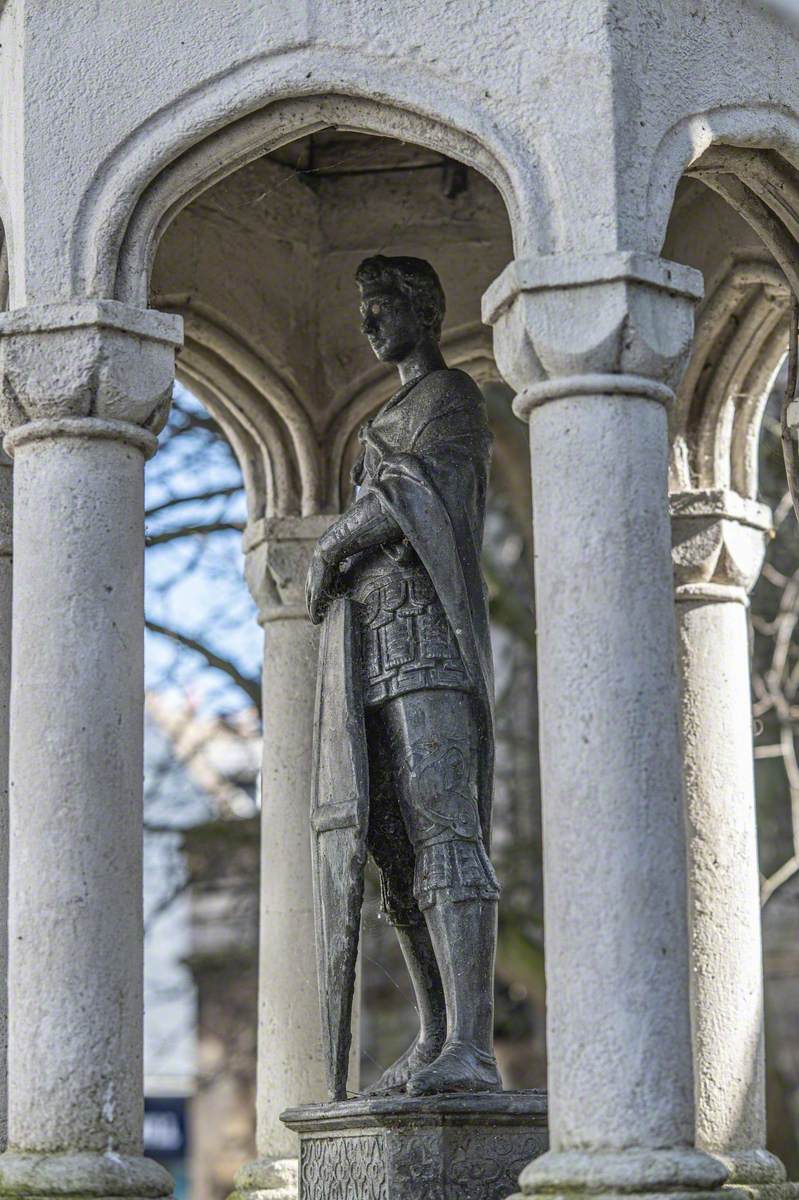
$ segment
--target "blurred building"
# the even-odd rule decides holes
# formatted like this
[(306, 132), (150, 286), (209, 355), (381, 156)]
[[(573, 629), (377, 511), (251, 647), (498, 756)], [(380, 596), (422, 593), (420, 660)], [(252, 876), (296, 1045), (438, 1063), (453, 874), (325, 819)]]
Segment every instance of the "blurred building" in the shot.
[(234, 1171), (254, 1147), (258, 847), (257, 784), (261, 741), (257, 719), (247, 711), (230, 718), (199, 716), (189, 704), (150, 694), (146, 708), (145, 841), (144, 876), (145, 912), (145, 1140), (148, 1153), (166, 1166), (176, 1179), (176, 1200), (221, 1200), (231, 1190)]

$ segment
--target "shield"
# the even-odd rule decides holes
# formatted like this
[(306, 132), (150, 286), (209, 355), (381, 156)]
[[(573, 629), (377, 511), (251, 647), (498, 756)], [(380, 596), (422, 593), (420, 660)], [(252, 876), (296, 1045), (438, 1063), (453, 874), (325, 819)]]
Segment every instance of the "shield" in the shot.
[(362, 699), (360, 693), (359, 645), (349, 598), (333, 600), (326, 616), (321, 637), (317, 692), (312, 785), (311, 830), (317, 964), (322, 1026), (322, 1039), (331, 1098), (345, 1100), (351, 1038), (351, 1019), (363, 895), (369, 799), (368, 788), (368, 763)]

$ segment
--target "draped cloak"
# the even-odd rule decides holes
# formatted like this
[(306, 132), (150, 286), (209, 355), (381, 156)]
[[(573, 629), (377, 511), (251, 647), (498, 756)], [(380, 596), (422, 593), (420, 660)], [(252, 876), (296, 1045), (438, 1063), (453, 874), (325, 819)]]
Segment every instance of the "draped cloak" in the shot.
[[(483, 397), (472, 379), (459, 369), (440, 369), (399, 390), (360, 431), (363, 452), (354, 476), (363, 491), (374, 492), (426, 569), (458, 643), (478, 710), (480, 749), (477, 771), (478, 806), (484, 845), (489, 850), (494, 756), (493, 713), (493, 673), (486, 590), (480, 566), (491, 443)], [(312, 793), (313, 851), (318, 963), (324, 1039), (332, 1095), (344, 1095), (352, 990), (354, 983), (369, 806), (368, 765), (357, 634), (347, 595), (332, 602), (326, 617), (320, 645)]]

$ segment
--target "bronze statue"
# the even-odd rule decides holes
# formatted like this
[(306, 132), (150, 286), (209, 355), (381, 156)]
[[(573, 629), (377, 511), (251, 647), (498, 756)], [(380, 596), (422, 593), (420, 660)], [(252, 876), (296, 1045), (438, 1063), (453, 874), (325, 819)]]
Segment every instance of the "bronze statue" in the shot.
[(369, 1094), (499, 1091), (502, 1087), (493, 1052), (493, 992), (498, 886), (488, 855), (493, 771), (493, 680), (486, 593), (480, 563), (491, 440), (482, 395), (468, 374), (446, 366), (439, 344), (446, 298), (432, 265), (416, 258), (375, 256), (358, 267), (362, 328), (377, 358), (397, 365), (402, 386), (360, 430), (361, 452), (352, 474), (357, 497), (319, 540), (309, 571), (306, 592), (310, 620), (323, 622), (312, 813), (320, 990), (331, 1093), (344, 1098), (364, 861), (367, 849), (380, 871), (384, 914), (394, 924), (415, 993), (421, 1028), (412, 1046), (379, 1080)]

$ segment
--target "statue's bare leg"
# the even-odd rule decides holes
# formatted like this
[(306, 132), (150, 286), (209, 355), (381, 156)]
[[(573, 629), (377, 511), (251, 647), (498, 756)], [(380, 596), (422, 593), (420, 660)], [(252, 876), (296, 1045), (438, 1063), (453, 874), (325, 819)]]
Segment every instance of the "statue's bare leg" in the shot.
[(446, 1032), (446, 1010), (443, 987), (428, 929), (420, 914), (419, 922), (396, 928), (398, 939), (413, 987), (420, 1024), (419, 1033), (409, 1048), (366, 1092), (370, 1095), (384, 1095), (404, 1092), (411, 1076), (437, 1059), (445, 1042)]
[(407, 1084), (407, 1092), (412, 1095), (459, 1092), (500, 1091), (502, 1085), (492, 1048), (494, 964), (497, 914), (497, 902), (480, 899), (452, 901), (441, 891), (432, 907), (425, 912), (442, 977), (447, 1009), (447, 1037), (441, 1052), (435, 1061), (413, 1073)]

